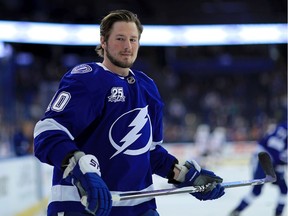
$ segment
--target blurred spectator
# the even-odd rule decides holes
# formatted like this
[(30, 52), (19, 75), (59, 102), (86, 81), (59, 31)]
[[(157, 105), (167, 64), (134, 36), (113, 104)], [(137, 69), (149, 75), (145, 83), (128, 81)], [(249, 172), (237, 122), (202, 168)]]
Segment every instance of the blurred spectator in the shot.
[(35, 123), (32, 121), (24, 121), (21, 126), (21, 127), (17, 129), (13, 137), (14, 150), (17, 157), (18, 156), (24, 156), (30, 154), (32, 154), (33, 150), (33, 132)]
[(198, 126), (195, 135), (195, 141), (194, 139), (196, 150), (197, 148), (197, 155), (204, 156), (208, 155), (210, 150), (209, 151), (210, 131), (210, 126), (206, 124), (202, 124)]

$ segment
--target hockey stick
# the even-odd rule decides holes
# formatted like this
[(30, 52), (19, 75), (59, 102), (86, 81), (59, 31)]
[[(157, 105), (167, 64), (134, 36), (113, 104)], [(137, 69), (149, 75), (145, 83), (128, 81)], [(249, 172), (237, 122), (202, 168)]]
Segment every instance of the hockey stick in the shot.
[[(113, 194), (112, 196), (112, 200), (117, 202), (118, 201), (134, 199), (138, 198), (153, 197), (159, 196), (176, 194), (185, 193), (191, 193), (202, 192), (206, 190), (210, 187), (214, 187), (214, 184), (206, 184), (208, 185), (200, 186), (192, 186), (180, 188), (172, 188), (155, 190), (149, 191), (135, 192), (129, 193)], [(269, 154), (265, 152), (261, 152), (258, 154), (258, 158), (261, 166), (266, 176), (265, 178), (259, 179), (246, 180), (230, 182), (224, 182), (220, 184), (225, 188), (230, 188), (246, 186), (252, 185), (260, 185), (271, 182), (275, 182), (276, 180), (276, 175)]]

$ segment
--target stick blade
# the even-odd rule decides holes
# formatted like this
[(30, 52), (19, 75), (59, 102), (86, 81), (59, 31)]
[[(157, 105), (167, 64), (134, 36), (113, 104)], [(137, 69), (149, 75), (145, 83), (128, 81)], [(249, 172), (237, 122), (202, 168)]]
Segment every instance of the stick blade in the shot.
[(267, 181), (271, 182), (275, 182), (277, 179), (270, 155), (266, 152), (261, 152), (258, 154), (258, 158), (261, 166), (266, 176)]

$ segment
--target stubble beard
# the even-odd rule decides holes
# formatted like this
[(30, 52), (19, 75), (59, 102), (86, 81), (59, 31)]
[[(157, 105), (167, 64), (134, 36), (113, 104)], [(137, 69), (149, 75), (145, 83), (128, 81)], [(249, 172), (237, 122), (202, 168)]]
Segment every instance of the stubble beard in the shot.
[(110, 53), (108, 49), (104, 50), (106, 51), (106, 55), (110, 62), (116, 66), (122, 68), (131, 68), (133, 65), (134, 61), (128, 62), (126, 62), (120, 61), (113, 57)]

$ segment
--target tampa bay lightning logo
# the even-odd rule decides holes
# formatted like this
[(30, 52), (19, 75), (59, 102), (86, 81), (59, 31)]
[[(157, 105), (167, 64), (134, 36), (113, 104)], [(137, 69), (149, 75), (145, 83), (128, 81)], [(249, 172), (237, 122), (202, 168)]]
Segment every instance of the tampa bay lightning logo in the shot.
[(83, 64), (79, 65), (73, 68), (71, 72), (71, 74), (82, 74), (87, 73), (92, 71), (92, 70), (91, 66), (90, 66), (86, 64)]
[[(142, 108), (137, 108), (121, 115), (112, 125), (109, 131), (109, 139), (112, 145), (117, 151), (112, 155), (110, 159), (121, 153), (128, 155), (139, 155), (147, 152), (150, 148), (152, 141), (152, 129), (150, 117), (148, 113), (148, 106)], [(125, 123), (128, 119), (133, 119), (129, 123)], [(126, 125), (123, 125), (123, 121)]]

